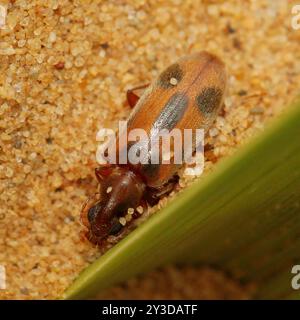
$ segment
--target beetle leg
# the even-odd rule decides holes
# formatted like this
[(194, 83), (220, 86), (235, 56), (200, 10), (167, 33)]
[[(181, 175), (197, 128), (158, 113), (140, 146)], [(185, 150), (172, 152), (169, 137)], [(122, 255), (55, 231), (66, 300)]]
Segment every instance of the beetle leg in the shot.
[(150, 85), (148, 84), (140, 86), (127, 90), (127, 101), (130, 107), (133, 108), (135, 108), (134, 107), (140, 98), (134, 91), (147, 88)]
[(99, 168), (95, 168), (95, 175), (99, 183), (103, 180), (103, 177), (101, 173), (101, 169)]
[(167, 183), (161, 187), (156, 189), (152, 188), (148, 188), (146, 195), (146, 199), (147, 203), (149, 203), (150, 206), (153, 206), (159, 202), (159, 200), (165, 196), (166, 196), (172, 192), (177, 184), (179, 179), (180, 178), (176, 175)]
[(220, 109), (219, 114), (221, 117), (224, 117), (226, 114), (225, 108), (226, 106), (224, 102)]
[(109, 176), (111, 172), (112, 171), (110, 166), (108, 165), (104, 166), (95, 168), (95, 175), (99, 183), (101, 183), (105, 177)]

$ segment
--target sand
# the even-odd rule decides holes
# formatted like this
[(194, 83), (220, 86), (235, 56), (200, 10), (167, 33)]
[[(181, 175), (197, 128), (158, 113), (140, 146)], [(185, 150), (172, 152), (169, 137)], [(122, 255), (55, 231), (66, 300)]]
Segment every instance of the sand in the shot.
[[(219, 56), (227, 65), (229, 75), (229, 88), (225, 102), (225, 110), (217, 119), (207, 138), (210, 148), (206, 153), (205, 174), (209, 173), (222, 158), (229, 156), (255, 133), (259, 133), (270, 119), (285, 111), (285, 106), (299, 93), (300, 69), (300, 32), (291, 29), (291, 1), (178, 1), (78, 1), (57, 0), (47, 1), (35, 0), (31, 1), (18, 0), (7, 2), (0, 1), (5, 10), (1, 10), (0, 25), (0, 254), (0, 263), (6, 267), (7, 290), (0, 290), (1, 299), (52, 299), (57, 297), (72, 281), (80, 271), (100, 255), (99, 251), (80, 236), (81, 226), (79, 220), (81, 206), (87, 197), (96, 191), (97, 185), (93, 173), (97, 143), (95, 137), (99, 128), (116, 126), (117, 121), (126, 119), (130, 111), (125, 103), (125, 93), (128, 88), (147, 83), (173, 61), (183, 55), (205, 49)], [(127, 284), (128, 294), (134, 296), (160, 291), (163, 297), (166, 286), (149, 289), (145, 283), (151, 283), (152, 275), (136, 285)], [(188, 295), (175, 290), (173, 295), (179, 298), (198, 296), (199, 282), (191, 281)], [(168, 270), (156, 273), (162, 281), (174, 281)], [(211, 279), (201, 268), (191, 273), (196, 277)], [(175, 269), (176, 278), (186, 279), (188, 271)], [(179, 188), (183, 188), (191, 181), (182, 175)], [(163, 206), (169, 200), (165, 199), (157, 207)], [(223, 287), (226, 291), (226, 275)]]

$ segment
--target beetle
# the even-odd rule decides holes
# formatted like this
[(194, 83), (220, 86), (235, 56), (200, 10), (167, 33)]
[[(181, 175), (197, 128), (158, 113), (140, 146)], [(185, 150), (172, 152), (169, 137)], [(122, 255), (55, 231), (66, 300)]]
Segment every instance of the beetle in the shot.
[[(130, 105), (134, 108), (128, 120), (128, 131), (137, 128), (142, 128), (150, 134), (152, 128), (170, 130), (174, 128), (184, 129), (189, 128), (194, 129), (201, 128), (207, 131), (215, 119), (223, 104), (224, 95), (226, 88), (227, 77), (224, 63), (216, 56), (205, 51), (185, 56), (164, 70), (146, 89), (140, 99), (134, 89), (127, 92), (127, 99)], [(84, 207), (82, 211), (82, 220), (88, 229), (87, 236), (92, 243), (100, 244), (111, 235), (118, 235), (124, 227), (124, 221), (120, 218), (129, 212), (134, 220), (140, 214), (147, 205), (153, 206), (160, 199), (172, 191), (178, 180), (177, 174), (181, 165), (160, 163), (155, 165), (150, 162), (144, 164), (127, 164), (105, 165), (94, 170), (100, 186), (100, 191)], [(135, 88), (140, 89), (147, 86)]]

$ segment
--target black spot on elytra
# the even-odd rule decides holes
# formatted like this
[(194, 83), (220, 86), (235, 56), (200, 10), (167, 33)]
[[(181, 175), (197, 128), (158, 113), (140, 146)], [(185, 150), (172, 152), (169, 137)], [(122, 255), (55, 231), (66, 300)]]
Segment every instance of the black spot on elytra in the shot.
[(164, 71), (161, 74), (158, 80), (158, 83), (162, 88), (167, 89), (175, 86), (170, 83), (171, 78), (175, 78), (177, 81), (178, 84), (182, 79), (183, 77), (183, 72), (179, 65), (177, 63), (170, 66)]
[(174, 93), (176, 94), (172, 95), (166, 104), (162, 109), (159, 115), (155, 121), (153, 125), (153, 129), (162, 130), (162, 129), (166, 129), (170, 130), (174, 128), (181, 119), (185, 113), (186, 110), (188, 106), (188, 97), (186, 94), (180, 93)]
[(220, 88), (214, 87), (210, 87), (203, 89), (203, 90), (196, 98), (196, 103), (200, 111), (206, 115), (208, 115), (216, 111), (217, 111), (222, 99), (222, 91)]

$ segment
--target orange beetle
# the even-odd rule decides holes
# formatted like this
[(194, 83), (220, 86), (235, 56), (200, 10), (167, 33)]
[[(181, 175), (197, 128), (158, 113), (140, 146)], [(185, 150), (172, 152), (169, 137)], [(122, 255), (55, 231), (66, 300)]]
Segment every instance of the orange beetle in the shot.
[[(201, 52), (183, 57), (163, 71), (159, 76), (145, 91), (141, 98), (134, 94), (133, 90), (128, 91), (127, 98), (130, 105), (135, 107), (128, 120), (128, 131), (123, 134), (127, 135), (130, 130), (138, 128), (144, 129), (150, 136), (153, 129), (160, 130), (177, 128), (181, 130), (202, 128), (206, 131), (215, 119), (222, 105), (226, 84), (226, 73), (224, 64), (219, 58), (207, 52)], [(100, 186), (100, 193), (92, 202), (85, 206), (82, 212), (82, 219), (88, 228), (88, 239), (94, 243), (100, 243), (110, 235), (117, 235), (123, 228), (120, 218), (130, 210), (134, 218), (139, 215), (133, 212), (138, 208), (142, 211), (146, 204), (152, 205), (158, 202), (161, 197), (171, 192), (178, 179), (176, 175), (181, 165), (171, 163), (167, 164), (161, 163), (153, 165), (150, 161), (143, 164), (126, 164), (106, 165), (95, 170)], [(121, 151), (123, 147), (121, 143), (117, 152)], [(133, 147), (129, 145), (124, 148)]]

